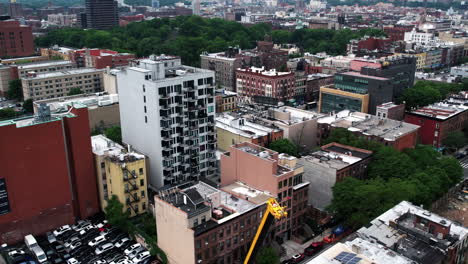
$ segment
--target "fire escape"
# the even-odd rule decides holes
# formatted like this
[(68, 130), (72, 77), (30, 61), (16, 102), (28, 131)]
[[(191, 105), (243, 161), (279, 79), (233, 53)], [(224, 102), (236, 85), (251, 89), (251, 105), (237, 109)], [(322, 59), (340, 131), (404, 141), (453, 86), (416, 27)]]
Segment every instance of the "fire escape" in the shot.
[(138, 214), (138, 209), (134, 208), (134, 204), (139, 202), (141, 200), (140, 199), (137, 192), (139, 189), (137, 182), (138, 175), (136, 175), (135, 171), (132, 171), (128, 170), (126, 166), (122, 166), (123, 175), (124, 182), (129, 184), (125, 185), (125, 189), (124, 192), (129, 195), (126, 197), (130, 197), (130, 199), (126, 198), (126, 205), (130, 207), (135, 213), (136, 214)]

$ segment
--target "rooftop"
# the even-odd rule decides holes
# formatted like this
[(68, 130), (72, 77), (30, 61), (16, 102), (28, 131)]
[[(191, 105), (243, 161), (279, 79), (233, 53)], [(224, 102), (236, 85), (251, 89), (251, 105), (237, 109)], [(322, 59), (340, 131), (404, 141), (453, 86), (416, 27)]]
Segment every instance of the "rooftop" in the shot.
[(51, 61), (41, 61), (30, 63), (19, 64), (18, 67), (18, 69), (27, 70), (25, 69), (33, 68), (37, 68), (54, 66), (67, 65), (72, 65), (72, 62), (70, 61), (58, 60), (55, 60)]
[(434, 118), (440, 120), (445, 120), (450, 118), (458, 114), (467, 110), (468, 108), (468, 100), (462, 100), (453, 98), (449, 98), (448, 100), (423, 107), (417, 109), (411, 112), (411, 114), (419, 115)]
[[(281, 106), (283, 107), (274, 108), (272, 109), (273, 113), (273, 118), (274, 118), (279, 121), (285, 123), (289, 125), (298, 123), (302, 123), (304, 121), (310, 120), (317, 119), (324, 116), (324, 114), (322, 114), (315, 112), (300, 109), (287, 106)], [(278, 115), (273, 112), (283, 113), (286, 115)]]
[(73, 75), (76, 75), (90, 73), (103, 72), (106, 70), (105, 69), (85, 68), (83, 69), (77, 69), (69, 70), (54, 72), (46, 73), (42, 74), (38, 74), (34, 77), (28, 77), (22, 78), (25, 80), (34, 80), (47, 78), (62, 77)]
[(394, 141), (403, 136), (409, 133), (411, 133), (419, 129), (419, 126), (400, 121), (389, 119), (381, 119), (376, 116), (360, 112), (353, 112), (349, 110), (344, 110), (334, 114), (332, 113), (328, 116), (319, 119), (318, 123), (324, 124), (325, 123), (335, 127), (341, 127), (353, 132), (360, 132), (365, 135), (371, 135), (383, 138), (387, 141)]
[(292, 74), (292, 72), (279, 72), (274, 69), (269, 70), (265, 70), (264, 66), (260, 68), (252, 66), (252, 67), (244, 69), (240, 68), (237, 69), (238, 72), (249, 72), (256, 73), (260, 74), (264, 76), (283, 76)]
[(216, 117), (216, 127), (226, 130), (232, 133), (237, 134), (244, 137), (251, 138), (256, 138), (266, 136), (271, 133), (279, 130), (277, 129), (266, 126), (261, 125), (257, 123), (251, 122), (244, 118), (240, 118), (227, 114), (223, 114)]
[(245, 200), (258, 205), (263, 204), (270, 198), (272, 198), (272, 196), (267, 192), (261, 191), (253, 188), (243, 183), (239, 182), (235, 182), (231, 184), (223, 187), (221, 189), (227, 193), (233, 194), (235, 197), (239, 197)]
[[(342, 152), (344, 148), (340, 146), (331, 146), (322, 150), (317, 151), (308, 156), (302, 157), (302, 161), (303, 160), (316, 164), (318, 166), (326, 167), (337, 170), (340, 170), (358, 162), (362, 160), (363, 153), (359, 153), (362, 155), (354, 156), (353, 152), (347, 151)], [(371, 155), (369, 153), (367, 157)], [(359, 152), (355, 151), (355, 153)]]
[(97, 135), (91, 137), (92, 150), (94, 154), (100, 156), (104, 155), (116, 162), (130, 162), (146, 158), (145, 156), (134, 152), (127, 152), (125, 148), (113, 141), (103, 135)]
[(388, 109), (390, 109), (398, 106), (400, 106), (392, 102), (388, 102), (377, 106), (377, 108)]
[(42, 103), (48, 104), (52, 113), (68, 111), (68, 106), (77, 103), (87, 106), (89, 108), (94, 108), (111, 105), (119, 102), (118, 94), (110, 94), (110, 95), (102, 93), (94, 93), (90, 94), (82, 94), (57, 98), (47, 99), (36, 101), (33, 103), (37, 106)]
[(345, 72), (340, 74), (345, 75), (357, 77), (369, 79), (373, 79), (381, 81), (387, 81), (390, 79), (386, 78), (380, 77), (369, 75), (365, 75), (358, 72), (354, 72), (350, 71), (351, 72)]

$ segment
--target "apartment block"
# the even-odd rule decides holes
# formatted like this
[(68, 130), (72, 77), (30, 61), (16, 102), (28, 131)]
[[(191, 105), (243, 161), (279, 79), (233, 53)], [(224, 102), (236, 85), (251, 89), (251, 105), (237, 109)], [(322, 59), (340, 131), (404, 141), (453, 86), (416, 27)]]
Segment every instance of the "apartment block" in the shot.
[(29, 56), (34, 54), (34, 45), (33, 41), (32, 28), (29, 26), (21, 25), (19, 21), (14, 20), (6, 20), (0, 21), (0, 57), (4, 58), (13, 57), (20, 57)]
[(214, 72), (207, 70), (182, 65), (180, 57), (162, 56), (152, 56), (148, 59), (136, 61), (132, 66), (117, 72), (117, 80), (119, 91), (120, 112), (123, 141), (148, 157), (150, 170), (148, 179), (150, 187), (158, 188), (168, 184), (179, 184), (191, 181), (196, 181), (201, 177), (207, 177), (213, 175), (216, 171), (215, 165), (216, 161), (215, 153), (216, 147), (215, 129)]
[(64, 71), (38, 74), (31, 74), (27, 77), (22, 79), (22, 83), (24, 99), (40, 100), (67, 96), (71, 89), (80, 89), (82, 92), (87, 93), (99, 92), (103, 90), (103, 74), (104, 70), (91, 69), (85, 68), (87, 69), (76, 69)]
[(146, 160), (145, 156), (132, 151), (127, 152), (125, 148), (102, 135), (91, 136), (91, 142), (94, 155), (101, 210), (104, 211), (107, 206), (107, 202), (115, 195), (124, 206), (123, 211), (128, 212), (131, 216), (146, 213), (148, 202), (146, 168)]
[(98, 195), (95, 171), (91, 147), (89, 122), (86, 107), (78, 104), (62, 115), (51, 115), (46, 105), (36, 117), (24, 117), (20, 119), (8, 120), (0, 122), (0, 160), (2, 160), (2, 176), (0, 176), (0, 192), (2, 196), (2, 202), (0, 206), (0, 243), (13, 244), (22, 240), (26, 234), (39, 235), (64, 225), (73, 223), (78, 219), (84, 219), (90, 217), (99, 212)]
[[(180, 264), (195, 263), (225, 263), (229, 264), (242, 262), (249, 249), (250, 244), (259, 225), (266, 207), (265, 203), (271, 196), (265, 193), (242, 187), (238, 187), (247, 192), (250, 190), (255, 199), (245, 199), (228, 192), (223, 189), (218, 189), (201, 181), (184, 188), (173, 188), (162, 191), (155, 197), (155, 208), (158, 238), (158, 245), (167, 255), (170, 263)], [(266, 242), (271, 241), (271, 237), (267, 237)]]
[(103, 49), (82, 49), (70, 51), (70, 58), (79, 68), (83, 67), (90, 68), (103, 69), (108, 67), (112, 68), (124, 66), (128, 66), (130, 61), (135, 59), (135, 55), (128, 53), (120, 53), (115, 51)]
[(468, 229), (460, 224), (453, 222), (434, 213), (412, 204), (406, 201), (403, 201), (398, 204), (373, 220), (367, 225), (359, 229), (356, 233), (358, 237), (378, 245), (389, 254), (402, 256), (414, 261), (411, 263), (423, 263), (440, 264), (445, 263), (464, 264), (468, 258)]
[(417, 142), (420, 125), (417, 125), (401, 121), (393, 120), (359, 112), (345, 110), (334, 114), (331, 114), (318, 120), (318, 124), (317, 135), (319, 144), (329, 136), (331, 131), (336, 128), (344, 128), (353, 133), (368, 140), (372, 140), (380, 143), (386, 146), (390, 146), (400, 151), (406, 148), (414, 148)]
[(294, 98), (296, 83), (295, 74), (292, 72), (278, 72), (275, 70), (265, 70), (265, 67), (260, 68), (253, 67), (245, 69), (237, 69), (236, 73), (237, 85), (237, 90), (238, 96), (244, 97), (255, 100), (256, 97), (262, 97), (273, 98), (279, 101), (284, 102)]
[(103, 30), (112, 28), (119, 25), (118, 3), (114, 0), (85, 0), (85, 12), (82, 16), (81, 23), (81, 28), (87, 28)]
[(120, 125), (120, 116), (118, 96), (117, 94), (94, 93), (90, 94), (83, 94), (33, 101), (34, 113), (38, 114), (41, 104), (45, 104), (49, 106), (51, 113), (58, 114), (68, 112), (68, 107), (78, 103), (87, 107), (88, 107), (89, 125), (91, 130), (96, 130), (106, 128), (113, 126)]
[(405, 122), (420, 126), (420, 130), (419, 135), (421, 143), (434, 146), (434, 147), (439, 148), (443, 146), (443, 141), (451, 132), (462, 131), (468, 118), (468, 108), (465, 104), (467, 100), (465, 99), (458, 99), (452, 98), (445, 102), (441, 102), (416, 109), (405, 114)]
[(35, 74), (41, 74), (53, 72), (64, 71), (70, 70), (74, 68), (74, 64), (70, 61), (64, 61), (57, 60), (53, 61), (44, 61), (32, 63), (21, 64), (16, 66), (12, 66), (17, 72), (17, 76), (22, 79)]
[(237, 93), (231, 92), (229, 91), (223, 90), (221, 91), (216, 91), (215, 97), (216, 105), (216, 112), (219, 113), (236, 110), (237, 108)]
[(240, 68), (245, 65), (243, 65), (244, 56), (240, 56), (240, 49), (238, 48), (230, 47), (226, 52), (214, 53), (204, 53), (200, 55), (201, 61), (201, 68), (211, 70), (215, 72), (215, 77), (217, 84), (226, 89), (230, 91), (236, 91), (236, 69)]
[(380, 118), (386, 118), (400, 121), (404, 119), (405, 113), (405, 104), (400, 104), (398, 105), (392, 102), (388, 102), (377, 106), (376, 111), (376, 116)]
[(304, 180), (312, 183), (309, 188), (309, 192), (308, 203), (317, 209), (324, 211), (326, 207), (330, 204), (333, 197), (332, 187), (337, 183), (341, 181), (346, 177), (352, 177), (360, 179), (366, 178), (368, 166), (371, 160), (372, 151), (361, 149), (336, 143), (331, 143), (321, 147), (321, 150), (315, 152), (308, 156), (302, 157), (298, 163), (304, 167)]
[(273, 124), (283, 131), (283, 137), (288, 139), (300, 148), (309, 149), (317, 146), (317, 139), (315, 135), (317, 134), (317, 120), (325, 115), (314, 112), (308, 111), (286, 106), (282, 107), (269, 109), (269, 118), (263, 119), (265, 122), (269, 122)]
[(9, 89), (9, 82), (14, 79), (14, 76), (13, 75), (10, 67), (5, 65), (0, 65), (0, 96), (5, 97)]
[(244, 142), (248, 142), (265, 147), (274, 141), (283, 138), (283, 131), (277, 127), (267, 123), (261, 124), (258, 122), (242, 117), (238, 117), (228, 114), (224, 114), (216, 116), (216, 135), (218, 149), (225, 151), (229, 151), (230, 146), (236, 144)]
[(72, 58), (72, 53), (77, 49), (65, 47), (61, 47), (57, 45), (55, 45), (49, 48), (40, 48), (40, 52), (41, 56), (47, 58), (51, 59), (54, 58), (60, 58), (63, 60), (70, 61)]
[(333, 75), (326, 74), (320, 73), (317, 73), (313, 74), (309, 74), (307, 75), (306, 86), (305, 101), (308, 102), (319, 101), (320, 87), (332, 84), (333, 82)]
[(255, 191), (250, 195), (249, 189), (258, 190), (268, 193), (275, 198), (282, 206), (286, 206), (289, 217), (276, 221), (275, 236), (285, 240), (291, 239), (294, 235), (301, 235), (298, 231), (304, 222), (304, 216), (307, 206), (309, 183), (303, 179), (304, 167), (297, 163), (297, 158), (284, 154), (280, 154), (276, 152), (248, 142), (245, 142), (231, 146), (229, 152), (226, 152), (221, 155), (221, 185), (222, 189), (231, 193), (236, 196), (241, 197), (250, 201), (256, 198)]

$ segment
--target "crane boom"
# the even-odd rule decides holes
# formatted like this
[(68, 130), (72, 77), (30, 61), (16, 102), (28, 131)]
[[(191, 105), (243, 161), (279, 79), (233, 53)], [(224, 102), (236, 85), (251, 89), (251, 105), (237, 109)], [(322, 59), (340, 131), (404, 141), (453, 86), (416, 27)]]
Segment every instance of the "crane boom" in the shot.
[(257, 254), (259, 248), (264, 240), (269, 230), (269, 228), (274, 222), (274, 220), (279, 220), (287, 216), (287, 211), (286, 213), (285, 207), (281, 207), (277, 201), (273, 198), (269, 198), (267, 202), (267, 207), (258, 228), (256, 233), (253, 239), (247, 255), (244, 260), (244, 264), (251, 264), (255, 258), (256, 252)]

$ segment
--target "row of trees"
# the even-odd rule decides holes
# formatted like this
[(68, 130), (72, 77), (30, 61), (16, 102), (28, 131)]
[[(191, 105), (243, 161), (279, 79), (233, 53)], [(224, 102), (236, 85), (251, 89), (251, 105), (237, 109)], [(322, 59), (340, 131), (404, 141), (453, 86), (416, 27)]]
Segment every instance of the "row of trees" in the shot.
[(457, 93), (463, 90), (468, 90), (468, 81), (461, 84), (455, 83), (443, 83), (428, 81), (421, 81), (416, 82), (414, 86), (405, 90), (402, 96), (399, 100), (401, 102), (405, 102), (407, 110), (417, 107), (425, 106), (433, 103), (438, 102), (446, 98), (449, 94), (453, 93)]
[(203, 52), (222, 52), (230, 46), (238, 46), (243, 49), (254, 48), (258, 40), (263, 40), (265, 35), (271, 34), (276, 43), (293, 43), (303, 47), (305, 51), (314, 52), (326, 52), (332, 54), (341, 54), (345, 52), (347, 43), (351, 39), (367, 35), (384, 35), (381, 30), (369, 30), (353, 31), (349, 30), (303, 29), (292, 32), (280, 30), (272, 30), (270, 25), (264, 24), (257, 24), (250, 27), (245, 27), (239, 23), (220, 19), (207, 19), (197, 16), (180, 16), (173, 19), (164, 18), (132, 23), (125, 27), (117, 27), (107, 31), (95, 30), (85, 30), (74, 28), (69, 28), (53, 30), (43, 37), (36, 38), (36, 45), (42, 47), (48, 47), (55, 44), (79, 48), (85, 47), (94, 48), (106, 48), (124, 52), (131, 52), (139, 56), (147, 56), (151, 54), (169, 54), (181, 56), (184, 64), (198, 66), (200, 62), (199, 55)]
[(451, 157), (443, 156), (430, 146), (419, 145), (414, 149), (409, 149), (399, 152), (392, 148), (358, 137), (345, 129), (336, 128), (325, 143), (336, 142), (374, 151), (373, 160), (369, 167), (368, 179), (363, 180), (347, 177), (333, 186), (333, 200), (328, 209), (339, 219), (344, 221), (352, 227), (358, 227), (366, 224), (371, 220), (400, 202), (406, 200), (418, 205), (429, 207), (433, 202), (444, 194), (452, 186), (459, 182), (463, 174), (463, 170), (457, 160)]

